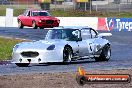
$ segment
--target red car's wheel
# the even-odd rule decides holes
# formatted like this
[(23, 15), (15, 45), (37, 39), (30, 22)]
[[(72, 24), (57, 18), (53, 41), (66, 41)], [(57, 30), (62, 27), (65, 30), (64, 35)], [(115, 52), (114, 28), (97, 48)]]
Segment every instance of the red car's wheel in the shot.
[(19, 29), (22, 29), (24, 27), (21, 21), (22, 20), (18, 20), (18, 25)]
[(32, 24), (33, 29), (37, 29), (38, 28), (35, 21), (33, 21)]

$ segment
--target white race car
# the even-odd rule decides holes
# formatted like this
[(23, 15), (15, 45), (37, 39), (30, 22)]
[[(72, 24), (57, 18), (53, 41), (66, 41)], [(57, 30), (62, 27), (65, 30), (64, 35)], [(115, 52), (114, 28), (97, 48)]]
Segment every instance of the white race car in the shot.
[(86, 28), (78, 28), (80, 29), (74, 28), (54, 28), (48, 31), (46, 36), (44, 40), (41, 40), (33, 42), (23, 42), (15, 45), (13, 49), (12, 58), (13, 58), (12, 61), (14, 63), (18, 66), (27, 66), (31, 63), (40, 63), (57, 62), (61, 62), (65, 63), (86, 58), (93, 58), (97, 61), (107, 61), (110, 59), (111, 55), (111, 50), (109, 41), (101, 37), (107, 36), (111, 36), (113, 34), (109, 33), (99, 33), (93, 29), (88, 27)]

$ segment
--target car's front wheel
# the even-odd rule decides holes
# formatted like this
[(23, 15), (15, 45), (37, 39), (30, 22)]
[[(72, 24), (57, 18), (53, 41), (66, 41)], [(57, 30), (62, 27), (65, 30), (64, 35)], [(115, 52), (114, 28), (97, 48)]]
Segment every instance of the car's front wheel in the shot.
[(27, 66), (31, 63), (14, 63), (19, 67), (29, 67)]
[(23, 25), (21, 21), (22, 20), (18, 20), (18, 25), (19, 29), (23, 29), (24, 26)]
[(110, 45), (105, 45), (105, 47), (103, 48), (101, 53), (99, 57), (95, 57), (95, 60), (98, 61), (108, 61), (110, 59), (111, 55), (111, 50)]
[(73, 56), (72, 49), (69, 47), (65, 47), (63, 51), (63, 63), (66, 64), (67, 62), (71, 62), (71, 60)]
[(38, 28), (35, 21), (33, 21), (32, 24), (33, 29), (37, 29)]

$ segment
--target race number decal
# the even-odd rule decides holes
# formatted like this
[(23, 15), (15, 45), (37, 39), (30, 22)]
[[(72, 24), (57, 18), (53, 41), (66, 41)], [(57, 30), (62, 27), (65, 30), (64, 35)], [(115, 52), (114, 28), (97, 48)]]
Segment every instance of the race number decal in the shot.
[(88, 49), (89, 53), (93, 53), (94, 49), (94, 47), (93, 43), (88, 43)]

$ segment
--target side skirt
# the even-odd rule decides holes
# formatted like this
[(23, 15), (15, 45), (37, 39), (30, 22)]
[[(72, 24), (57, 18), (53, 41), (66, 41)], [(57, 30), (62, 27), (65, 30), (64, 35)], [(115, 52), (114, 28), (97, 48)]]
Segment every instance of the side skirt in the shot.
[(95, 57), (99, 57), (101, 55), (90, 55), (88, 56), (84, 56), (82, 57), (78, 56), (74, 56), (72, 59), (72, 61), (82, 60), (87, 59), (93, 59)]

